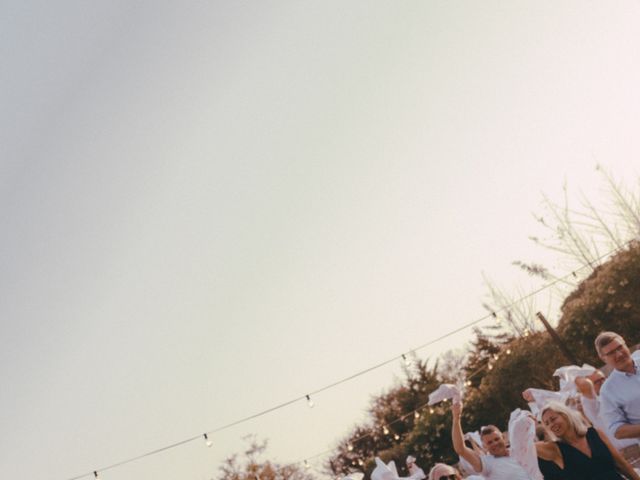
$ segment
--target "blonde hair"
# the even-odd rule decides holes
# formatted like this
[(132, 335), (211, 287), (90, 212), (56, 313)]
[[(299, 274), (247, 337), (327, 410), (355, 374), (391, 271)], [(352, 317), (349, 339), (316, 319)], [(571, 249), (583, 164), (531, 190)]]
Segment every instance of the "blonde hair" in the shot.
[(557, 401), (549, 401), (540, 412), (540, 418), (542, 418), (547, 411), (551, 410), (564, 418), (577, 435), (581, 437), (585, 436), (589, 425), (587, 424), (580, 413)]

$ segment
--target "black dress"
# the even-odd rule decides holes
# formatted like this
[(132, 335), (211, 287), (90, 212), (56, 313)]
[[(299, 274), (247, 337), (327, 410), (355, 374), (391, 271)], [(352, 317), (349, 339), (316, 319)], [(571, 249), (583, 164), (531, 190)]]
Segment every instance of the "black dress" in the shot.
[(562, 470), (567, 477), (576, 480), (621, 480), (624, 478), (616, 472), (614, 460), (607, 446), (601, 439), (596, 430), (591, 427), (587, 430), (586, 438), (591, 450), (591, 457), (589, 457), (579, 450), (572, 446), (561, 441), (556, 442), (563, 457), (564, 463), (564, 469)]
[(572, 480), (555, 462), (543, 459), (538, 456), (538, 465), (541, 472), (545, 480)]

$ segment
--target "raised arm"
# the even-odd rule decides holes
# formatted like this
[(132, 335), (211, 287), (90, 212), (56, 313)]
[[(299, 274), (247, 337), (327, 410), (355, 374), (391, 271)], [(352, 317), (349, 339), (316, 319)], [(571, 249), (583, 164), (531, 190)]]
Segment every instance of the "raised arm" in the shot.
[(582, 395), (587, 398), (594, 399), (596, 395), (593, 383), (590, 379), (586, 377), (581, 377), (579, 376), (575, 378), (575, 383), (577, 388)]
[(452, 415), (453, 419), (452, 424), (452, 438), (454, 450), (459, 456), (463, 458), (478, 472), (482, 471), (482, 462), (479, 454), (475, 451), (467, 447), (464, 443), (464, 438), (461, 424), (462, 402), (452, 404)]
[(630, 480), (640, 480), (640, 475), (637, 474), (632, 466), (628, 462), (610, 442), (606, 435), (602, 432), (596, 428), (596, 432), (597, 432), (601, 440), (605, 443), (613, 458), (617, 468)]

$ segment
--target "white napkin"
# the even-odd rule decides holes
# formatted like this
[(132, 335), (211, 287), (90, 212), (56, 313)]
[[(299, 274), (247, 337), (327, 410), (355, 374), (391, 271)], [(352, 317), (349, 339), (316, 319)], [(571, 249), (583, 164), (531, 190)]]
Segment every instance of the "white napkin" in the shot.
[(428, 405), (433, 405), (441, 401), (449, 399), (453, 399), (453, 403), (458, 403), (461, 399), (461, 394), (460, 389), (456, 386), (452, 384), (442, 384), (433, 392), (429, 394), (429, 398)]
[(596, 369), (588, 364), (584, 364), (580, 367), (575, 365), (566, 366), (558, 368), (552, 375), (560, 378), (560, 391), (574, 392), (577, 391), (575, 383), (575, 378), (579, 376), (587, 376), (593, 373)]
[(534, 445), (536, 424), (531, 416), (530, 412), (524, 411), (520, 409), (516, 409), (511, 413), (509, 421), (508, 429), (510, 445), (510, 456), (518, 462), (524, 469), (532, 480), (543, 480), (543, 477), (539, 469), (538, 465), (536, 449)]

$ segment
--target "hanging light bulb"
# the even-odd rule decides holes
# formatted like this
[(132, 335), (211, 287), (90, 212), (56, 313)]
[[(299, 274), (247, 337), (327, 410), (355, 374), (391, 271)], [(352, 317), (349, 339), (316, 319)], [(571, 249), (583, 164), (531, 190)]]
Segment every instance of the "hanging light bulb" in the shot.
[(362, 459), (358, 459), (358, 464), (359, 466), (363, 466), (364, 464), (363, 460)]
[(210, 448), (213, 444), (213, 443), (208, 437), (207, 433), (204, 433), (203, 436), (205, 443), (206, 446)]
[(94, 478), (98, 480), (100, 479), (100, 478), (97, 471), (94, 471), (93, 474), (94, 474)]
[(385, 426), (387, 425), (383, 426), (383, 432), (386, 436), (387, 435), (389, 434), (389, 430), (387, 426)]
[(399, 434), (395, 433), (397, 434), (394, 434), (394, 438), (395, 440), (399, 440), (400, 438)]
[(492, 370), (493, 369), (493, 365), (491, 364), (489, 364), (488, 367), (489, 370)]
[(353, 452), (353, 448), (354, 448), (352, 444), (350, 442), (347, 446), (347, 450), (351, 452), (352, 450)]
[(498, 360), (499, 356), (498, 354), (494, 354), (493, 356), (494, 360)]
[(510, 348), (506, 350), (506, 354), (509, 355), (511, 354), (511, 350)]
[(414, 412), (414, 417), (415, 419), (419, 419), (420, 417), (420, 413), (417, 411)]
[(527, 327), (524, 331), (524, 337), (528, 337), (530, 332), (529, 333), (529, 329)]
[(401, 355), (403, 361), (406, 367), (410, 367), (411, 366), (411, 362), (409, 358), (404, 354)]
[(314, 405), (314, 401), (310, 398), (310, 395), (306, 395), (307, 405), (308, 403), (309, 408), (313, 408), (315, 404)]
[(308, 461), (306, 460), (304, 460), (304, 466), (306, 470), (307, 468), (307, 470), (311, 468), (311, 467)]
[(432, 408), (430, 408), (429, 411), (430, 414), (433, 414), (434, 413), (434, 409)]

